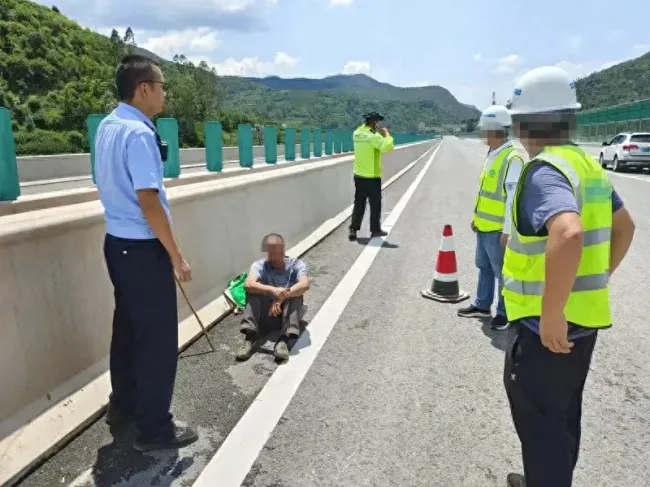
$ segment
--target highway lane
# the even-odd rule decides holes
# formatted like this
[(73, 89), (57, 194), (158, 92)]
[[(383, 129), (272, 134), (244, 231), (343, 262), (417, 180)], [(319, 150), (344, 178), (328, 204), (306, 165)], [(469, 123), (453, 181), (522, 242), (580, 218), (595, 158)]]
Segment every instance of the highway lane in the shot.
[[(54, 485), (80, 487), (141, 487), (155, 484), (169, 487), (190, 486), (237, 422), (277, 367), (271, 355), (258, 352), (249, 362), (242, 364), (235, 363), (234, 354), (239, 342), (238, 324), (240, 316), (230, 316), (213, 328), (210, 334), (218, 352), (212, 355), (204, 340), (200, 340), (183, 353), (180, 360), (173, 409), (177, 417), (198, 427), (202, 437), (198, 443), (175, 454), (162, 453), (151, 455), (136, 454), (129, 446), (130, 437), (118, 437), (114, 440), (103, 421), (97, 422), (20, 484), (29, 487), (50, 487)], [(347, 243), (347, 223), (305, 256), (314, 283), (307, 299), (309, 310), (307, 321), (316, 312), (362, 250), (363, 245)], [(384, 175), (386, 180), (396, 174), (410, 162), (418, 158), (428, 148), (426, 144), (401, 149), (384, 157)], [(408, 179), (413, 177), (411, 171), (387, 189), (384, 195), (386, 206), (393, 205), (407, 186)], [(200, 262), (191, 262), (196, 272), (200, 272)], [(106, 317), (106, 323), (97, 326), (109, 326), (111, 317)]]
[[(310, 326), (297, 345), (297, 355), (282, 368), (288, 382), (276, 384), (270, 397), (289, 404), (268, 439), (261, 437), (262, 451), (244, 447), (210, 464), (210, 459), (240, 419), (254, 434), (265, 435), (264, 416), (242, 415), (277, 368), (269, 355), (258, 354), (245, 364), (233, 364), (232, 357), (236, 343), (236, 317), (230, 317), (211, 332), (220, 349), (217, 354), (198, 355), (208, 349), (201, 340), (182, 358), (174, 407), (178, 416), (199, 425), (203, 438), (199, 444), (178, 453), (139, 457), (123, 446), (123, 439), (112, 445), (106, 426), (99, 422), (23, 483), (27, 486), (71, 485), (75, 487), (156, 485), (189, 486), (203, 469), (207, 476), (214, 466), (254, 462), (241, 484), (247, 487), (370, 486), (442, 486), (493, 487), (505, 485), (505, 474), (521, 469), (520, 455), (502, 384), (504, 334), (491, 332), (485, 323), (456, 317), (457, 305), (442, 305), (421, 298), (418, 291), (430, 284), (443, 224), (453, 224), (461, 288), (475, 290), (474, 237), (469, 227), (477, 183), (485, 153), (471, 148), (474, 143), (447, 137), (416, 189), (410, 187), (425, 166), (423, 161), (385, 191), (384, 216), (395, 223), (381, 250), (347, 242), (345, 224), (305, 256), (315, 283), (307, 298)], [(585, 396), (583, 446), (574, 486), (579, 487), (650, 485), (648, 412), (650, 408), (650, 364), (646, 358), (650, 343), (642, 303), (647, 302), (649, 264), (645, 250), (650, 230), (647, 181), (615, 175), (611, 178), (637, 222), (637, 236), (629, 256), (611, 280), (615, 326), (601, 334)], [(416, 153), (389, 161), (390, 171), (416, 157)], [(210, 485), (235, 486), (241, 481), (212, 477)], [(310, 368), (306, 360), (320, 348)], [(268, 403), (270, 415), (276, 404)]]

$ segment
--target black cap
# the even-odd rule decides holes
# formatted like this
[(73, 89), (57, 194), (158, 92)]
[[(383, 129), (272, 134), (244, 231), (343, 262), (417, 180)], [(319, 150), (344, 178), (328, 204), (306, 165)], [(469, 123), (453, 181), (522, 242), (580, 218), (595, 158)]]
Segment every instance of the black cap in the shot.
[(380, 114), (377, 112), (371, 112), (364, 115), (364, 118), (366, 122), (379, 121), (383, 121), (384, 117)]

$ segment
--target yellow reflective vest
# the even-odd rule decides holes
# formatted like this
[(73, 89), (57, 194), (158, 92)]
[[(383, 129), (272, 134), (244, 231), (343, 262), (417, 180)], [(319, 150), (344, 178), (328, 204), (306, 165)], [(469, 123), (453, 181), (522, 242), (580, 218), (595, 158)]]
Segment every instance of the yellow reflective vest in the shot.
[(528, 317), (540, 317), (542, 310), (542, 298), (545, 281), (545, 253), (548, 237), (524, 236), (519, 233), (517, 209), (526, 174), (537, 162), (545, 162), (557, 168), (569, 181), (576, 196), (584, 233), (584, 245), (576, 279), (564, 310), (567, 321), (589, 328), (603, 328), (611, 325), (611, 318), (608, 283), (609, 279), (611, 229), (612, 225), (612, 186), (606, 173), (594, 159), (575, 145), (547, 147), (524, 167), (519, 180), (512, 211), (512, 232), (506, 249), (503, 270), (505, 308), (510, 321)]
[(394, 149), (394, 141), (393, 137), (389, 135), (385, 137), (378, 133), (371, 130), (368, 126), (364, 124), (356, 129), (353, 135), (354, 149), (354, 174), (361, 177), (368, 178), (381, 178), (382, 174), (382, 165), (381, 154), (390, 151)]
[(506, 210), (506, 192), (505, 183), (510, 163), (513, 158), (517, 158), (524, 162), (521, 156), (517, 154), (516, 150), (510, 145), (501, 150), (489, 166), (486, 164), (481, 174), (475, 208), (473, 222), (475, 227), (482, 232), (487, 232), (502, 231), (504, 227), (504, 221)]

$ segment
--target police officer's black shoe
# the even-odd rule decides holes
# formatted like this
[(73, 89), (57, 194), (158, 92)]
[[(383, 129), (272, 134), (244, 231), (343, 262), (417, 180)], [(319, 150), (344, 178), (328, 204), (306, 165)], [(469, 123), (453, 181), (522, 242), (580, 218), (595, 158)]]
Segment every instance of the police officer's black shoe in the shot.
[(388, 232), (381, 230), (370, 233), (372, 234), (371, 235), (371, 238), (382, 237), (384, 237), (388, 235)]
[(356, 241), (357, 239), (357, 231), (353, 230), (350, 230), (349, 233), (348, 237), (349, 241)]
[(507, 481), (508, 487), (526, 487), (526, 484), (525, 479), (522, 475), (514, 473), (510, 473), (507, 477)]
[(143, 452), (148, 452), (156, 450), (175, 450), (189, 445), (198, 440), (198, 434), (191, 428), (187, 426), (181, 426), (175, 423), (173, 429), (173, 434), (152, 438), (139, 438), (134, 441), (133, 446), (136, 451)]

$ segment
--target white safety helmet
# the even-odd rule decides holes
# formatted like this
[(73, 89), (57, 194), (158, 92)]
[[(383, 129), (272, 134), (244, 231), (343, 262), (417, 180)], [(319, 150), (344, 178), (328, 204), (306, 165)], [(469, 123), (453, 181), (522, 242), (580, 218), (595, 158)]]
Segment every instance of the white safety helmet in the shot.
[(478, 129), (484, 131), (505, 131), (512, 125), (512, 120), (508, 111), (504, 106), (498, 105), (492, 105), (483, 111), (479, 120)]
[(577, 100), (575, 83), (565, 71), (555, 66), (543, 66), (532, 70), (523, 75), (517, 84), (511, 101), (510, 114), (515, 115), (535, 114), (565, 110), (577, 110), (581, 108), (581, 104)]

